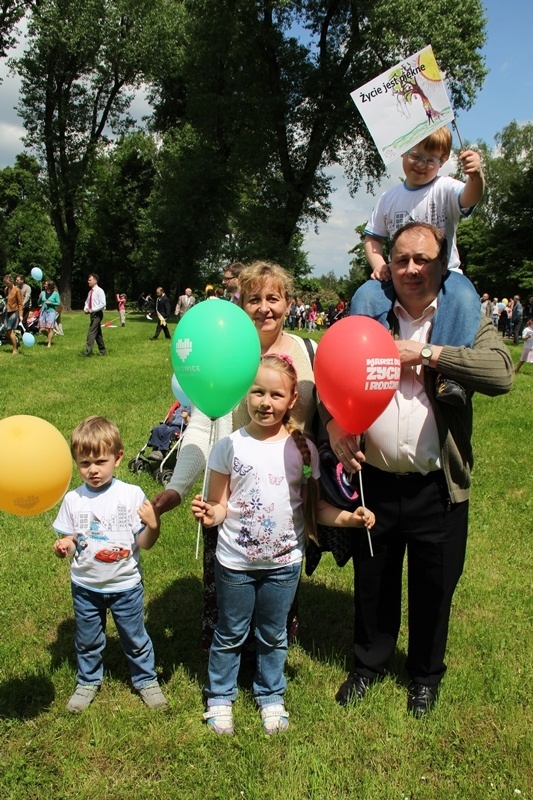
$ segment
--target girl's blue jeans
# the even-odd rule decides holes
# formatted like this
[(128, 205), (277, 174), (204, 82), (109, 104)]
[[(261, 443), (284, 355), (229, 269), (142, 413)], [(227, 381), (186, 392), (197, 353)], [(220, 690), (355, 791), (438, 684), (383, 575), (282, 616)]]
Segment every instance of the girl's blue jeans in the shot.
[(72, 594), (76, 626), (75, 645), (78, 666), (77, 683), (81, 685), (101, 685), (103, 678), (103, 661), (102, 656), (106, 641), (106, 628), (107, 608), (111, 611), (120, 639), (123, 650), (129, 663), (133, 685), (136, 689), (140, 689), (157, 680), (153, 645), (144, 625), (144, 590), (141, 582), (131, 589), (122, 592), (108, 593), (95, 592), (76, 584), (72, 583)]
[(218, 604), (218, 620), (210, 650), (206, 694), (208, 706), (232, 704), (237, 695), (237, 681), (242, 647), (247, 638), (253, 617), (255, 625), (256, 655), (257, 662), (253, 683), (253, 693), (259, 707), (282, 702), (286, 686), (284, 671), (288, 648), (286, 624), (288, 614), (297, 590), (301, 571), (301, 564), (293, 564), (277, 568), (240, 571), (224, 567), (216, 560), (215, 565), (215, 576)]

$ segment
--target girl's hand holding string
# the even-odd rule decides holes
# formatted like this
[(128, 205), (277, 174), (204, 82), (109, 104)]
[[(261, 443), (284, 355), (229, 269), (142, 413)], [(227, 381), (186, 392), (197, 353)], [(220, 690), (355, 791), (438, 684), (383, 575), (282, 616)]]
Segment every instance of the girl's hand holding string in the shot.
[(369, 529), (374, 526), (375, 522), (375, 516), (373, 512), (366, 508), (362, 507), (358, 507), (353, 513), (354, 521), (355, 526), (360, 527), (365, 527)]
[(198, 520), (206, 527), (212, 527), (215, 523), (215, 517), (214, 510), (211, 505), (204, 501), (201, 494), (197, 494), (194, 498), (191, 504), (191, 508), (194, 516)]

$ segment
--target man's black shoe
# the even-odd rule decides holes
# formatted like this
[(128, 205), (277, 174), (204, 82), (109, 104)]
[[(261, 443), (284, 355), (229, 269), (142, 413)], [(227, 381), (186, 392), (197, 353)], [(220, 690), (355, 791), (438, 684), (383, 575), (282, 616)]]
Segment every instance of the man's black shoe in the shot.
[(92, 355), (92, 353), (81, 352), (77, 355), (79, 355), (79, 357), (91, 357)]
[(435, 386), (435, 396), (437, 400), (459, 407), (464, 407), (466, 403), (466, 393), (463, 387), (455, 381), (438, 374)]
[(157, 337), (153, 336), (154, 337), (149, 337), (150, 341), (151, 339), (152, 341), (157, 339)]
[(437, 700), (438, 690), (438, 686), (430, 686), (414, 682), (411, 682), (408, 688), (408, 701), (407, 705), (408, 711), (417, 718), (423, 717), (432, 710)]
[(351, 700), (359, 700), (363, 698), (370, 687), (377, 680), (363, 676), (355, 672), (341, 685), (335, 697), (336, 701), (342, 706), (346, 706)]

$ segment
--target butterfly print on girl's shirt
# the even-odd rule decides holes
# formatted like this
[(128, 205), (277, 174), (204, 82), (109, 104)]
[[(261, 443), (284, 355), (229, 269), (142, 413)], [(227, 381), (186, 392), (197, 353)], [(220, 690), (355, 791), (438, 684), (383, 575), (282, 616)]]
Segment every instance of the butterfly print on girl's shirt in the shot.
[(237, 457), (234, 457), (233, 462), (233, 471), (243, 477), (252, 469), (252, 465), (246, 465), (241, 462)]

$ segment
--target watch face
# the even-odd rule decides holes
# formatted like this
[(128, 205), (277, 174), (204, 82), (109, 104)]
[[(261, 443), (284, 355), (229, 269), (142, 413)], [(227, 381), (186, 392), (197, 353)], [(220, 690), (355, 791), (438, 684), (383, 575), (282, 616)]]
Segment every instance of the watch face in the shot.
[(426, 346), (421, 350), (421, 354), (422, 358), (426, 360), (431, 358), (432, 356), (432, 350), (429, 346)]

